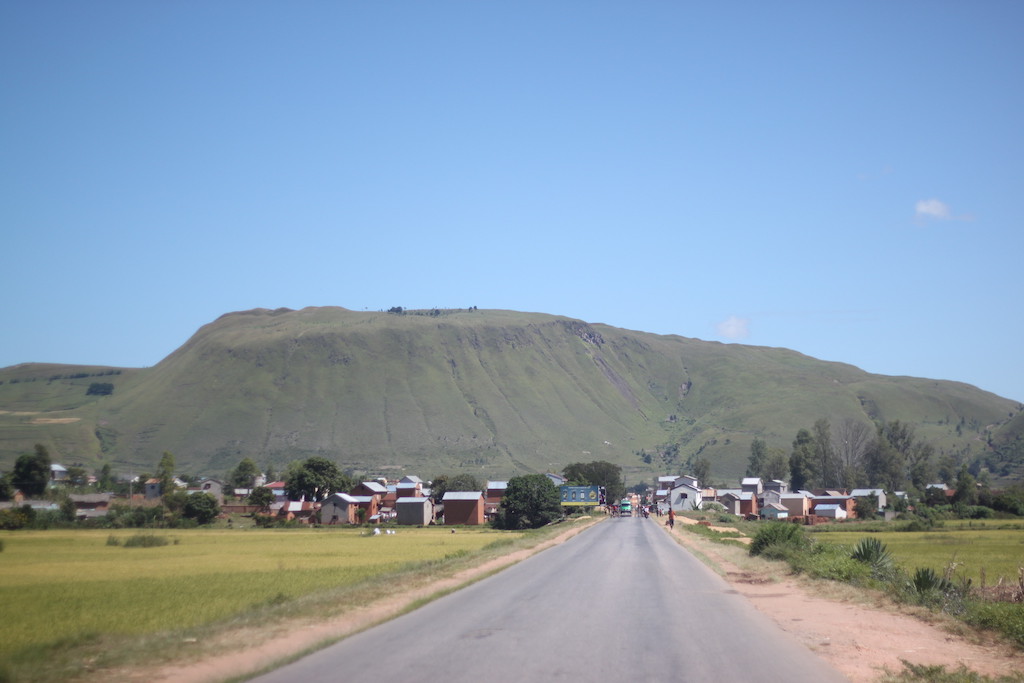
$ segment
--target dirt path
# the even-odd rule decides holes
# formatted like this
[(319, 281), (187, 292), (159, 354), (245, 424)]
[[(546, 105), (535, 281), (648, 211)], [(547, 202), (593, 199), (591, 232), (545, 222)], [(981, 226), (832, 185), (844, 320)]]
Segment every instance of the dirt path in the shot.
[[(846, 600), (825, 598), (800, 585), (799, 580), (789, 577), (767, 581), (741, 568), (717, 551), (715, 545), (682, 530), (681, 524), (671, 533), (681, 544), (705, 556), (722, 570), (735, 590), (749, 599), (757, 608), (856, 683), (876, 682), (885, 670), (901, 671), (901, 659), (917, 664), (940, 664), (953, 671), (962, 664), (975, 671), (994, 676), (1024, 671), (1024, 657), (1004, 647), (976, 645), (914, 617)], [(323, 644), (335, 641), (393, 617), (419, 600), (457, 588), (564, 541), (590, 525), (582, 523), (533, 548), (517, 551), (437, 582), (396, 595), (329, 620), (281, 626), (260, 632), (246, 631), (227, 634), (220, 645), (227, 654), (204, 658), (188, 664), (104, 675), (105, 681), (170, 681), (186, 683), (209, 683), (251, 674)], [(652, 518), (651, 523), (664, 523)]]
[(673, 533), (682, 545), (707, 557), (723, 571), (735, 590), (747, 598), (762, 612), (856, 683), (868, 683), (878, 680), (885, 670), (896, 672), (903, 670), (902, 659), (915, 664), (942, 665), (952, 672), (964, 664), (970, 670), (991, 676), (1024, 672), (1024, 656), (1007, 647), (975, 644), (913, 616), (840, 598), (826, 598), (803, 586), (799, 580), (789, 576), (768, 580), (742, 569), (716, 550), (715, 544), (702, 540), (677, 525)]

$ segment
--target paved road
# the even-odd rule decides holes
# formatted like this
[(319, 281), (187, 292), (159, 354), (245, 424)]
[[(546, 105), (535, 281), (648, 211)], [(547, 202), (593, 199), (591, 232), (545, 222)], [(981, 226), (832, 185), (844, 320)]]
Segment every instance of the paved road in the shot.
[(498, 574), (387, 623), (354, 636), (256, 680), (262, 683), (289, 683), (359, 679), (391, 681), (480, 682), (577, 680), (638, 682), (643, 681), (771, 681), (828, 683), (847, 679), (776, 626), (667, 535), (654, 519), (613, 518)]

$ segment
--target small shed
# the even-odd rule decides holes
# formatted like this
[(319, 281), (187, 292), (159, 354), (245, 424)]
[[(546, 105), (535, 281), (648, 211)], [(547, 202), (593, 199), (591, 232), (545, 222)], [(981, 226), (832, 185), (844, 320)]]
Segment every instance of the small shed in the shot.
[(443, 497), (445, 525), (483, 525), (485, 520), (483, 495), (480, 491), (472, 492), (447, 491)]
[(406, 497), (398, 498), (396, 502), (397, 523), (401, 525), (414, 525), (425, 526), (430, 524), (433, 519), (433, 504), (430, 498), (410, 496)]
[(779, 503), (767, 503), (762, 507), (761, 512), (762, 516), (766, 519), (771, 519), (775, 520), (788, 518), (789, 512), (787, 508)]
[(834, 503), (822, 503), (814, 507), (814, 514), (818, 516), (833, 519), (847, 519), (847, 512), (844, 506)]

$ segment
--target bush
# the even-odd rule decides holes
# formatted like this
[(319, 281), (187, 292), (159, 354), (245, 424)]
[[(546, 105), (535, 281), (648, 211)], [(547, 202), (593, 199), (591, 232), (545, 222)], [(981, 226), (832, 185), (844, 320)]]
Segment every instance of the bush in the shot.
[(971, 602), (968, 606), (965, 621), (977, 627), (995, 630), (1010, 638), (1020, 646), (1024, 648), (1024, 604), (1016, 603)]
[(123, 545), (125, 548), (134, 547), (154, 547), (167, 546), (169, 542), (166, 537), (149, 534), (137, 534), (126, 539)]
[(756, 533), (750, 545), (749, 553), (753, 556), (761, 555), (769, 548), (773, 546), (783, 546), (772, 552), (785, 554), (790, 551), (796, 551), (805, 550), (810, 546), (810, 542), (801, 526), (786, 522), (769, 522), (761, 527)]
[(790, 562), (794, 570), (818, 578), (857, 584), (863, 583), (870, 577), (871, 571), (869, 566), (856, 560), (851, 557), (847, 547), (828, 543), (823, 543), (812, 545), (810, 552), (798, 553), (794, 554)]

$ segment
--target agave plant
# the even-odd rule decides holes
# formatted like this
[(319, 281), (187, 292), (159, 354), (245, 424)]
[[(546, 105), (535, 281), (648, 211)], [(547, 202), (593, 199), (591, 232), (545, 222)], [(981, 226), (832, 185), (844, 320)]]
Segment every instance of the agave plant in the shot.
[(893, 565), (893, 558), (887, 549), (885, 545), (876, 538), (863, 538), (855, 547), (851, 555), (852, 559), (870, 565), (876, 573), (882, 571), (890, 569)]
[(953, 584), (949, 579), (939, 575), (931, 568), (918, 568), (915, 572), (911, 580), (911, 586), (915, 592), (920, 596), (924, 596), (937, 593), (942, 594), (951, 592), (953, 588)]

